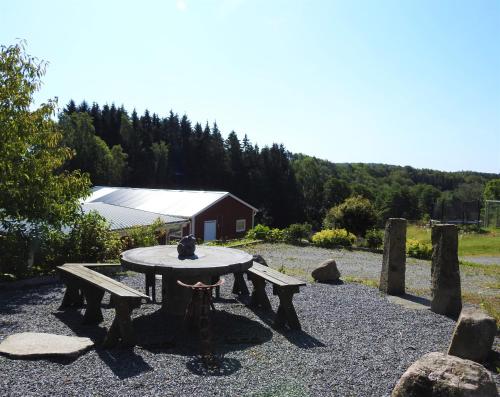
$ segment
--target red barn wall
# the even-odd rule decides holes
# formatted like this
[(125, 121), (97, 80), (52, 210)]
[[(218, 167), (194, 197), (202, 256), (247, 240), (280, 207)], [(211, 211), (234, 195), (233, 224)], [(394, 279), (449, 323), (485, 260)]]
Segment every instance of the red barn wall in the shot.
[[(195, 217), (195, 236), (200, 239), (204, 238), (204, 221), (216, 220), (216, 239), (231, 239), (243, 237), (252, 226), (252, 222), (253, 210), (232, 197), (226, 197)], [(236, 233), (236, 219), (246, 219), (246, 230), (243, 232)]]

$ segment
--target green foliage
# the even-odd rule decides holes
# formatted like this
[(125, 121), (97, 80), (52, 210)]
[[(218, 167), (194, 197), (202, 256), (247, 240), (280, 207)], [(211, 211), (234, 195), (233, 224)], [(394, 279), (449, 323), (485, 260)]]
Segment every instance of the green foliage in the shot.
[(22, 277), (27, 273), (28, 269), (27, 265), (29, 257), (30, 247), (30, 239), (28, 238), (28, 234), (20, 224), (19, 226), (13, 227), (9, 232), (0, 234), (0, 274), (9, 274), (13, 277), (19, 276)]
[(323, 226), (326, 228), (342, 227), (359, 236), (364, 236), (367, 230), (375, 225), (377, 219), (375, 211), (369, 200), (360, 196), (350, 197), (341, 204), (330, 209), (327, 214), (323, 222)]
[(430, 244), (422, 242), (417, 240), (411, 239), (407, 239), (406, 244), (406, 251), (408, 256), (419, 259), (423, 259), (430, 260), (432, 256), (432, 247)]
[(246, 238), (254, 240), (267, 240), (271, 230), (268, 226), (260, 224), (255, 225), (252, 229), (249, 229), (246, 235)]
[(123, 248), (124, 250), (131, 249), (139, 247), (144, 247), (158, 245), (158, 240), (159, 240), (163, 223), (159, 218), (153, 224), (146, 226), (136, 227), (127, 229), (127, 235), (122, 238)]
[(383, 243), (383, 238), (384, 236), (382, 231), (378, 229), (371, 229), (367, 231), (365, 235), (366, 243), (368, 247), (373, 249), (377, 249), (381, 247)]
[(121, 243), (118, 234), (111, 231), (106, 220), (95, 211), (89, 213), (81, 216), (77, 221), (69, 234), (66, 246), (69, 260), (77, 262), (104, 262), (108, 260), (117, 260), (121, 249)]
[(38, 230), (40, 225), (53, 225), (58, 226), (71, 223), (80, 209), (78, 199), (89, 193), (89, 180), (78, 171), (70, 172), (60, 172), (61, 166), (73, 156), (71, 150), (61, 145), (61, 134), (52, 118), (56, 107), (56, 102), (51, 100), (34, 109), (34, 96), (40, 87), (46, 66), (34, 58), (26, 54), (22, 43), (10, 46), (0, 46), (0, 187), (0, 221), (4, 226), (18, 222), (31, 222), (33, 232)]
[(326, 229), (316, 233), (312, 236), (312, 240), (313, 244), (320, 247), (329, 248), (340, 246), (347, 247), (351, 247), (356, 240), (356, 236), (344, 229)]
[(500, 178), (498, 179), (493, 179), (487, 182), (485, 186), (483, 196), (485, 200), (500, 200)]
[(306, 222), (302, 224), (292, 224), (287, 227), (284, 231), (284, 240), (289, 243), (299, 243), (303, 240), (309, 240), (312, 232), (312, 226)]

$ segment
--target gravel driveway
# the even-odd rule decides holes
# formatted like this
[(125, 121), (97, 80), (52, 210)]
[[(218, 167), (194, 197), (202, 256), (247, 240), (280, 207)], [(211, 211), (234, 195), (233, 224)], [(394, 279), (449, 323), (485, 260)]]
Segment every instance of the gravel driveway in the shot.
[[(326, 249), (309, 246), (301, 247), (284, 244), (259, 244), (246, 247), (245, 250), (253, 254), (259, 254), (263, 256), (271, 267), (278, 269), (282, 266), (286, 268), (295, 269), (294, 275), (299, 278), (306, 279), (311, 272), (315, 268), (322, 262), (329, 259), (335, 259), (343, 277), (347, 276), (378, 281), (380, 277), (382, 262), (382, 254), (361, 251), (335, 250)], [(499, 296), (500, 290), (488, 287), (491, 285), (500, 283), (500, 270), (496, 276), (486, 275), (464, 266), (461, 270), (461, 286), (463, 291), (468, 291), (489, 296)], [(430, 297), (430, 261), (407, 258), (406, 275), (406, 285), (408, 290), (417, 292), (426, 297)]]

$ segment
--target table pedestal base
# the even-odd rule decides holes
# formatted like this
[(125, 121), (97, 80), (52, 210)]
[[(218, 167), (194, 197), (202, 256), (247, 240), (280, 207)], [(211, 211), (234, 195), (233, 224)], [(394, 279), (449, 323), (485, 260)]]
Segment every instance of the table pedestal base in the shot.
[(192, 297), (192, 290), (188, 288), (185, 288), (177, 284), (177, 280), (179, 280), (186, 284), (194, 284), (198, 282), (201, 282), (205, 284), (210, 284), (211, 280), (211, 276), (205, 277), (168, 277), (165, 275), (162, 276), (162, 309), (168, 314), (179, 316), (184, 316), (188, 305), (191, 301)]

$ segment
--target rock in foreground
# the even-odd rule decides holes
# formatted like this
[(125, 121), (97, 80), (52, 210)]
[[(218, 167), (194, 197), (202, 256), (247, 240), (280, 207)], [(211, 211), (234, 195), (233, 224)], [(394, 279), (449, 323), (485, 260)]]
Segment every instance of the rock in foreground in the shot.
[(337, 267), (336, 261), (332, 259), (324, 262), (317, 268), (313, 270), (311, 274), (316, 282), (337, 282), (340, 277), (340, 273)]
[(481, 365), (469, 360), (465, 360), (457, 357), (437, 352), (432, 352), (423, 356), (408, 368), (396, 385), (392, 393), (391, 397), (420, 397), (424, 396), (433, 397), (498, 397), (497, 388), (489, 372)]
[(472, 307), (465, 307), (462, 311), (457, 322), (449, 349), (448, 354), (462, 358), (478, 362), (484, 362), (491, 350), (497, 329), (495, 319), (480, 309)]
[(45, 333), (26, 332), (10, 335), (0, 344), (0, 352), (9, 356), (21, 358), (29, 358), (47, 356), (76, 356), (95, 344), (89, 338), (58, 335)]

